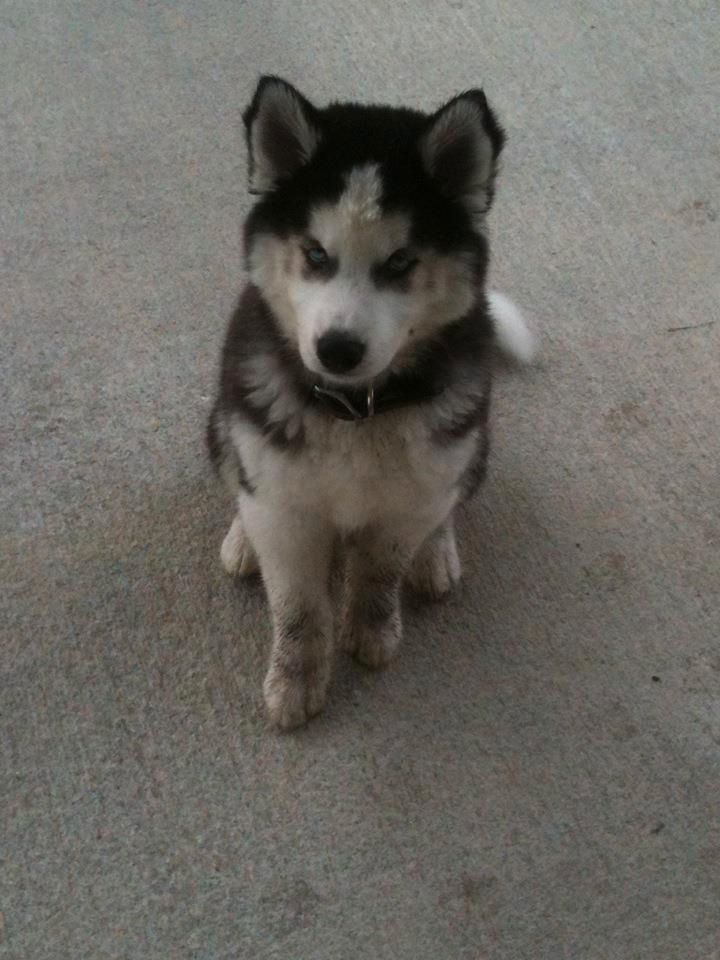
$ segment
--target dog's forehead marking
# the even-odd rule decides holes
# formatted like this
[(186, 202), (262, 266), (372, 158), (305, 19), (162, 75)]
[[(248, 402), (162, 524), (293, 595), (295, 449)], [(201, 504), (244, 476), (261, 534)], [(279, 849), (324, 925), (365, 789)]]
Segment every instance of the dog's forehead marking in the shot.
[(380, 259), (407, 242), (410, 226), (408, 215), (395, 212), (390, 214), (384, 212), (382, 208), (383, 181), (380, 166), (376, 162), (353, 167), (344, 178), (345, 188), (336, 202), (324, 205), (313, 211), (310, 222), (310, 232), (317, 240), (343, 259), (349, 258), (361, 261), (369, 259)]
[(338, 211), (343, 218), (350, 222), (366, 222), (380, 219), (382, 212), (380, 201), (382, 197), (383, 187), (379, 166), (374, 163), (353, 168), (345, 178), (345, 189), (338, 202)]

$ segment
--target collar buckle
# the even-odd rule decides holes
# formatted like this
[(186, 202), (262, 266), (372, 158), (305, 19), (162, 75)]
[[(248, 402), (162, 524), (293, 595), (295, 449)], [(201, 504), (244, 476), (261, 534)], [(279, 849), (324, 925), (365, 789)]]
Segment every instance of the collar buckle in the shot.
[(373, 384), (369, 384), (365, 393), (365, 411), (360, 410), (343, 390), (322, 387), (316, 384), (312, 389), (313, 396), (331, 411), (338, 418), (348, 420), (362, 420), (372, 418), (375, 414), (375, 393)]

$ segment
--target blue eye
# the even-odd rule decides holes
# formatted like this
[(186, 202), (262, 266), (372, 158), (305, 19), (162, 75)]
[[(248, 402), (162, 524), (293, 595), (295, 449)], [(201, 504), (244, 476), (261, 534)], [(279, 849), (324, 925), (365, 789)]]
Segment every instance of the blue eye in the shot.
[(305, 255), (308, 262), (311, 266), (318, 267), (324, 266), (328, 261), (328, 255), (324, 249), (320, 246), (316, 246), (305, 250)]
[(417, 261), (412, 259), (410, 252), (405, 249), (399, 249), (392, 254), (387, 260), (385, 264), (386, 269), (391, 273), (395, 275), (401, 275), (407, 272), (410, 268), (414, 266)]

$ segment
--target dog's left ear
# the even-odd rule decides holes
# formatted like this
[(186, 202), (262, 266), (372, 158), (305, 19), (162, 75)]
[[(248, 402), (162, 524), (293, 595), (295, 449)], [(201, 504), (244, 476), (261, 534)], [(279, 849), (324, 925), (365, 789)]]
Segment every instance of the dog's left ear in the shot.
[(505, 142), (505, 134), (490, 108), (482, 90), (470, 90), (454, 98), (429, 118), (428, 125), (420, 141), (420, 152), (426, 169), (446, 196), (464, 203), (474, 216), (481, 216), (489, 210), (493, 197), (493, 184), (497, 169), (497, 161)]
[(254, 193), (264, 193), (275, 189), (280, 182), (289, 178), (312, 157), (320, 141), (320, 135), (316, 110), (292, 85), (277, 77), (264, 75), (260, 80), (250, 105), (242, 116), (246, 128), (249, 156), (249, 169), (250, 191)]

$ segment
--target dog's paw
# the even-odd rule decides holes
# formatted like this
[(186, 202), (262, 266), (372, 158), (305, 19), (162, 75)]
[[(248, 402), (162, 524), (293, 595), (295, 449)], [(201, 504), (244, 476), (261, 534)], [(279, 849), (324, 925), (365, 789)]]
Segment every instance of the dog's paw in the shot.
[(461, 577), (461, 566), (453, 531), (449, 530), (431, 539), (421, 548), (412, 565), (408, 580), (412, 589), (423, 596), (433, 599), (442, 599), (456, 586)]
[(245, 577), (255, 574), (260, 570), (255, 552), (244, 531), (239, 513), (234, 519), (223, 541), (220, 552), (221, 564), (228, 575)]
[(322, 710), (325, 702), (329, 678), (329, 670), (314, 671), (306, 676), (299, 676), (278, 665), (272, 664), (264, 681), (264, 698), (271, 722), (283, 731), (289, 731), (305, 724)]
[(361, 624), (348, 624), (343, 637), (343, 645), (346, 651), (350, 653), (361, 663), (370, 669), (377, 670), (386, 666), (396, 656), (402, 637), (402, 627), (399, 614), (387, 622), (377, 626)]

